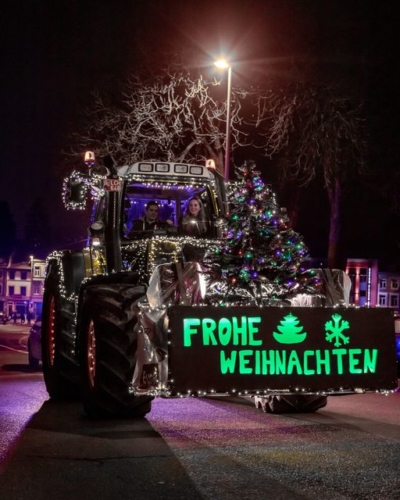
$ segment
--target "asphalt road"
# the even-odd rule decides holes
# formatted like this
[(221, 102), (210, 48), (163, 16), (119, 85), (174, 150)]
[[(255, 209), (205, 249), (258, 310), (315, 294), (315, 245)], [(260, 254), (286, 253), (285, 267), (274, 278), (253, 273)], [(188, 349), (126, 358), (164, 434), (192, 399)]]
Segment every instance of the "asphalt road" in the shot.
[(12, 355), (0, 348), (0, 498), (11, 500), (78, 500), (92, 498), (97, 500), (134, 499), (231, 499), (256, 498), (280, 500), (313, 499), (321, 497), (325, 500), (392, 500), (400, 498), (400, 393), (355, 395), (329, 398), (327, 406), (314, 414), (284, 415), (265, 414), (255, 408), (252, 401), (242, 398), (198, 399), (155, 399), (152, 411), (146, 418), (135, 420), (107, 420), (93, 421), (84, 416), (79, 401), (57, 402), (48, 400), (40, 371), (31, 373), (27, 367), (27, 357), (23, 350)]

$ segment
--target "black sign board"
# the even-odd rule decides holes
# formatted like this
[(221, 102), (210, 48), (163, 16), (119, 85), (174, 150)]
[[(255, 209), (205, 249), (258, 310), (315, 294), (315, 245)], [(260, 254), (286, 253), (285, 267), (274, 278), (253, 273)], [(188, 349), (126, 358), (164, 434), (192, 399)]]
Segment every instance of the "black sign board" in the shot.
[(242, 392), (301, 390), (308, 391), (336, 391), (350, 389), (385, 390), (397, 387), (394, 323), (392, 312), (387, 309), (374, 308), (270, 307), (266, 308), (248, 307), (205, 307), (173, 306), (167, 311), (170, 319), (169, 370), (170, 387), (173, 394), (181, 393)]

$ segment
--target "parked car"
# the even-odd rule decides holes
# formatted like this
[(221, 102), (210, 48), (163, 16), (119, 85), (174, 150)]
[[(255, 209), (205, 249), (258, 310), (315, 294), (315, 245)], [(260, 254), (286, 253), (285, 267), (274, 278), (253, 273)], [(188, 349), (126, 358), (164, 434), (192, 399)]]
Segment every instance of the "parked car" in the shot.
[(28, 354), (29, 366), (33, 369), (37, 369), (42, 358), (41, 345), (41, 333), (42, 321), (36, 321), (30, 329), (27, 346), (28, 348)]
[(5, 313), (4, 312), (0, 312), (0, 321), (3, 325), (7, 324), (8, 321), (10, 321), (11, 317)]

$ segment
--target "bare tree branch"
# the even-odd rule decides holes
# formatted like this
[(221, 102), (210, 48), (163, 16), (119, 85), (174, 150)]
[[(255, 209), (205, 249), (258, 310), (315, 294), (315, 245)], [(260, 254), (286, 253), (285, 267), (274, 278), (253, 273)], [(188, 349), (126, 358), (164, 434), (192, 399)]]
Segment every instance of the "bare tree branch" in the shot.
[[(214, 159), (219, 170), (223, 173), (226, 118), (226, 101), (216, 99), (214, 90), (221, 84), (218, 80), (205, 81), (201, 75), (193, 77), (187, 72), (171, 72), (167, 71), (152, 82), (145, 84), (137, 78), (132, 78), (123, 94), (120, 102), (117, 106), (106, 103), (101, 95), (95, 93), (92, 106), (86, 110), (86, 120), (88, 125), (84, 132), (76, 133), (77, 145), (73, 152), (80, 155), (83, 149), (93, 149), (99, 157), (110, 155), (119, 164), (129, 164), (139, 160), (192, 161), (202, 161), (210, 157)], [(249, 137), (241, 123), (241, 107), (248, 94), (245, 90), (233, 88), (232, 93), (231, 125), (232, 149), (250, 144)]]
[(269, 91), (259, 95), (257, 125), (264, 127), (267, 145), (265, 149), (267, 154), (272, 157), (284, 153), (285, 161), (281, 161), (283, 176), (287, 179), (296, 180), (303, 186), (307, 185), (318, 176), (322, 178), (324, 186), (327, 192), (331, 211), (328, 256), (328, 267), (338, 267), (338, 251), (340, 228), (340, 204), (342, 192), (346, 181), (362, 171), (364, 163), (364, 156), (366, 149), (366, 136), (361, 105), (331, 86), (313, 86), (295, 83), (276, 91)]

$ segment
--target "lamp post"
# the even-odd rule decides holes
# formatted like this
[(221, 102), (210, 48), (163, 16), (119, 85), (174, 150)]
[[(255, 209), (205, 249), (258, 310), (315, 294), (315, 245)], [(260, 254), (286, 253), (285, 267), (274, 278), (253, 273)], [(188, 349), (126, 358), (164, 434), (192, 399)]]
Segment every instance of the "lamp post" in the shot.
[(34, 319), (35, 321), (36, 317), (36, 304), (33, 303), (34, 297), (33, 289), (34, 285), (34, 256), (30, 255), (31, 274), (30, 278), (30, 300), (28, 306), (28, 308), (29, 312), (32, 307), (33, 309), (35, 314)]
[(232, 68), (230, 64), (224, 59), (220, 59), (214, 62), (214, 64), (217, 68), (222, 69), (228, 69), (227, 95), (226, 106), (227, 106), (226, 125), (225, 151), (224, 177), (227, 182), (229, 179), (230, 152), (230, 133), (231, 111), (231, 86)]

